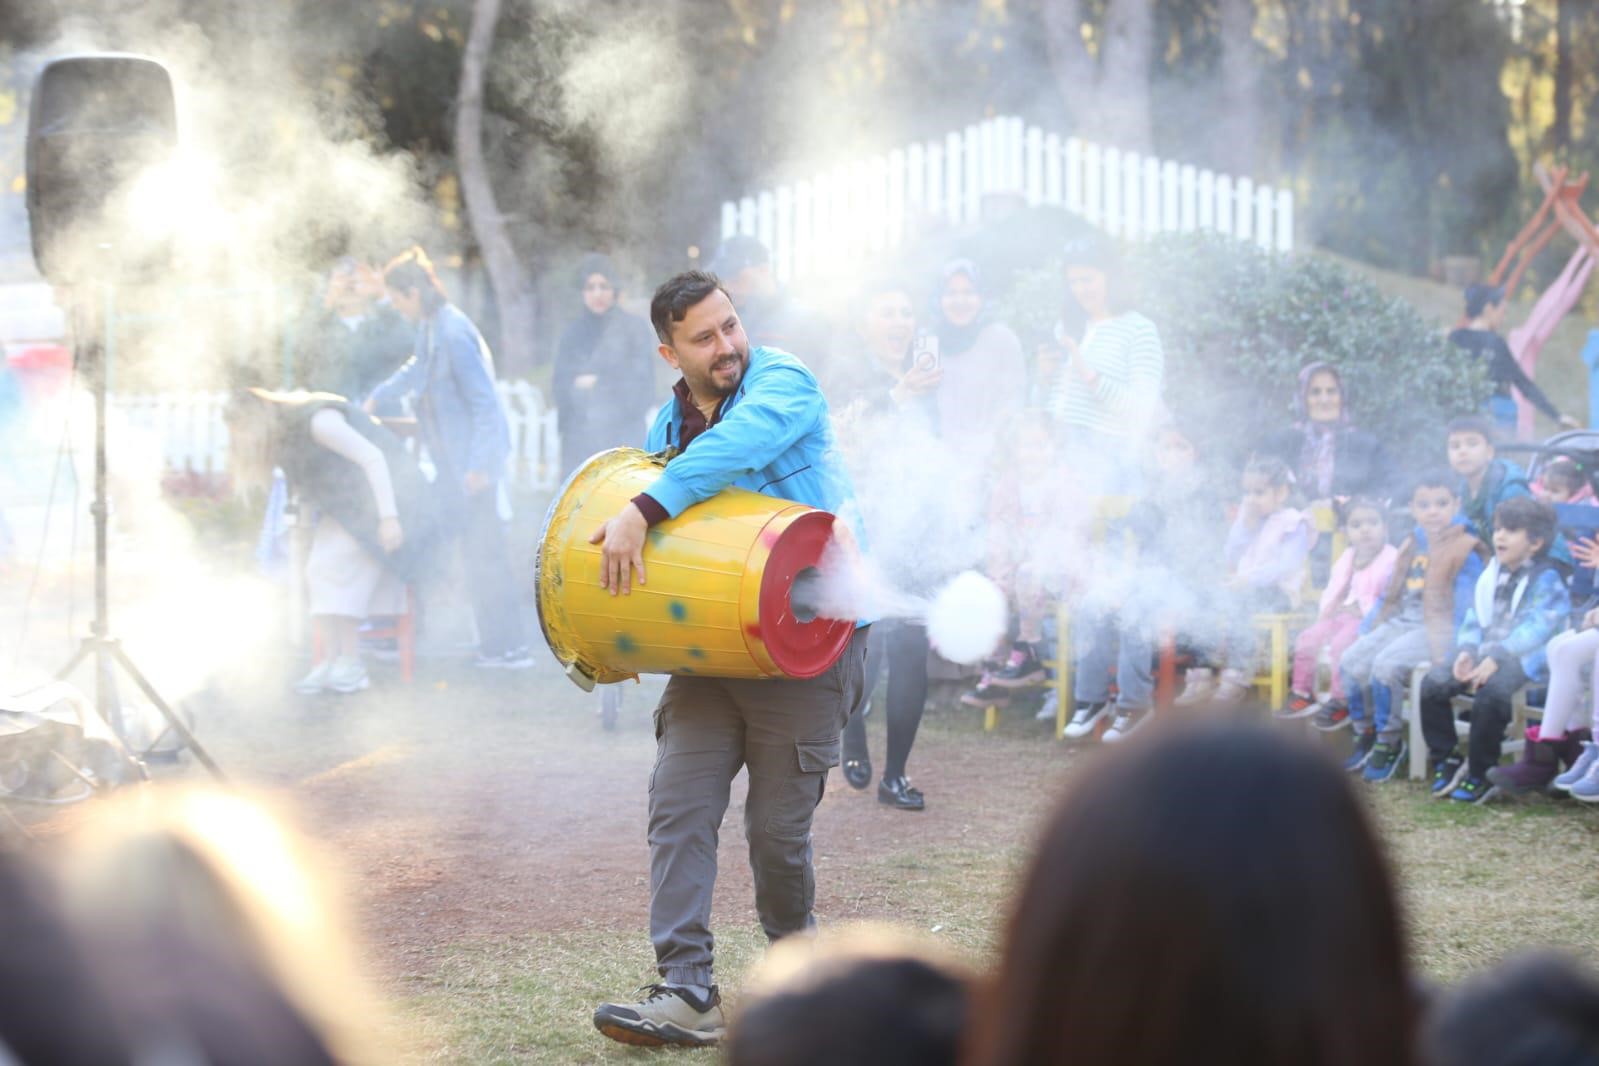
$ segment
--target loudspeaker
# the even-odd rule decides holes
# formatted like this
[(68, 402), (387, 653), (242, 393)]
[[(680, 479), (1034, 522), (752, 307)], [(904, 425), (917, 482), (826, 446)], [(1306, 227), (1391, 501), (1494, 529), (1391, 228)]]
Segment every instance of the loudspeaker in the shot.
[(34, 258), (41, 273), (55, 283), (97, 279), (135, 280), (157, 268), (164, 252), (147, 240), (134, 237), (126, 194), (131, 184), (144, 170), (169, 158), (178, 142), (176, 103), (171, 75), (161, 63), (147, 57), (115, 53), (70, 55), (48, 62), (35, 81), (30, 105), (26, 157), (26, 197)]

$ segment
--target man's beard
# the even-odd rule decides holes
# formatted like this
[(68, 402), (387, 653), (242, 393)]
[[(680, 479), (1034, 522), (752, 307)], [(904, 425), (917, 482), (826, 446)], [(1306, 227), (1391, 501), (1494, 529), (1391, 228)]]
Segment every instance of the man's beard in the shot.
[[(749, 354), (747, 350), (739, 350), (733, 355), (712, 365), (707, 374), (704, 384), (705, 394), (723, 399), (733, 394), (742, 382), (743, 373), (747, 370)], [(730, 385), (722, 386), (716, 383), (716, 375), (719, 370), (724, 370), (735, 365), (740, 371)]]

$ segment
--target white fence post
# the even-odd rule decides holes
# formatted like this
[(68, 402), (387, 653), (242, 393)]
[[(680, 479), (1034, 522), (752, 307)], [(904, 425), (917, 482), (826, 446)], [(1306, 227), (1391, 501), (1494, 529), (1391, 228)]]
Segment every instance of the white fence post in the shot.
[(1242, 240), (1252, 239), (1253, 233), (1254, 190), (1252, 179), (1243, 176), (1235, 185), (1235, 201), (1234, 236)]
[(1044, 202), (1057, 206), (1063, 202), (1064, 192), (1062, 177), (1062, 163), (1060, 139), (1057, 134), (1051, 133), (1045, 136), (1043, 146), (1044, 168)]
[(1083, 187), (1084, 151), (1082, 142), (1074, 137), (1066, 140), (1064, 148), (1065, 182), (1065, 206), (1068, 212), (1079, 215), (1085, 214), (1084, 193)]
[(1123, 219), (1121, 199), (1122, 188), (1121, 169), (1121, 153), (1117, 148), (1109, 147), (1103, 153), (1103, 170), (1104, 224), (1106, 231), (1113, 236), (1121, 235), (1123, 227)]
[(1292, 193), (1286, 188), (1278, 190), (1276, 206), (1276, 250), (1285, 253), (1292, 251), (1294, 240), (1294, 202)]
[(1096, 144), (1090, 143), (1084, 146), (1083, 159), (1083, 216), (1093, 225), (1101, 225), (1103, 220), (1103, 207), (1101, 185), (1103, 175), (1101, 148)]
[(1044, 138), (1041, 130), (1035, 127), (1026, 130), (1025, 151), (1025, 193), (1027, 203), (1031, 206), (1036, 206), (1044, 202), (1045, 197), (1044, 182)]

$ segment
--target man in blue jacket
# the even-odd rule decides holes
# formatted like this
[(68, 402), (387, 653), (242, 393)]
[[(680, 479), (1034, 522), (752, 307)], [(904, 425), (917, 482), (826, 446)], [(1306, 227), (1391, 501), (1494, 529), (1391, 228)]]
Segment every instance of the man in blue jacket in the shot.
[[(863, 694), (866, 625), (863, 621), (843, 656), (825, 674), (810, 680), (739, 680), (673, 675), (654, 714), (658, 753), (649, 793), (649, 841), (651, 852), (651, 933), (661, 978), (638, 1003), (603, 1003), (594, 1014), (594, 1025), (611, 1038), (630, 1044), (705, 1045), (720, 1040), (725, 1021), (713, 975), (713, 940), (708, 923), (717, 864), (718, 833), (734, 776), (746, 765), (750, 776), (744, 819), (759, 918), (770, 940), (813, 927), (814, 876), (811, 859), (810, 825), (830, 767), (838, 764), (841, 729)], [(646, 580), (643, 552), (648, 528), (733, 485), (845, 515), (853, 513), (851, 486), (834, 440), (826, 401), (811, 371), (795, 356), (773, 348), (751, 348), (731, 300), (714, 275), (693, 270), (666, 281), (654, 295), (650, 311), (662, 358), (682, 375), (648, 435), (648, 449), (676, 451), (658, 479), (597, 531), (592, 540), (603, 545), (602, 582), (615, 596)]]

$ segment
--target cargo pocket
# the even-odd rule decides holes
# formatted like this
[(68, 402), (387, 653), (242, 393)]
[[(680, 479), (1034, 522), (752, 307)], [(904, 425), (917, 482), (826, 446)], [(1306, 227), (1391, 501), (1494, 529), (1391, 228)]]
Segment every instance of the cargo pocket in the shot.
[(840, 743), (835, 739), (796, 742), (795, 749), (796, 762), (785, 780), (770, 793), (770, 808), (765, 812), (766, 817), (757, 822), (768, 836), (778, 839), (803, 840), (809, 833), (813, 814), (823, 795), (828, 770), (839, 763)]
[(823, 772), (840, 763), (840, 739), (803, 741), (796, 742), (798, 764), (801, 771), (806, 773)]

